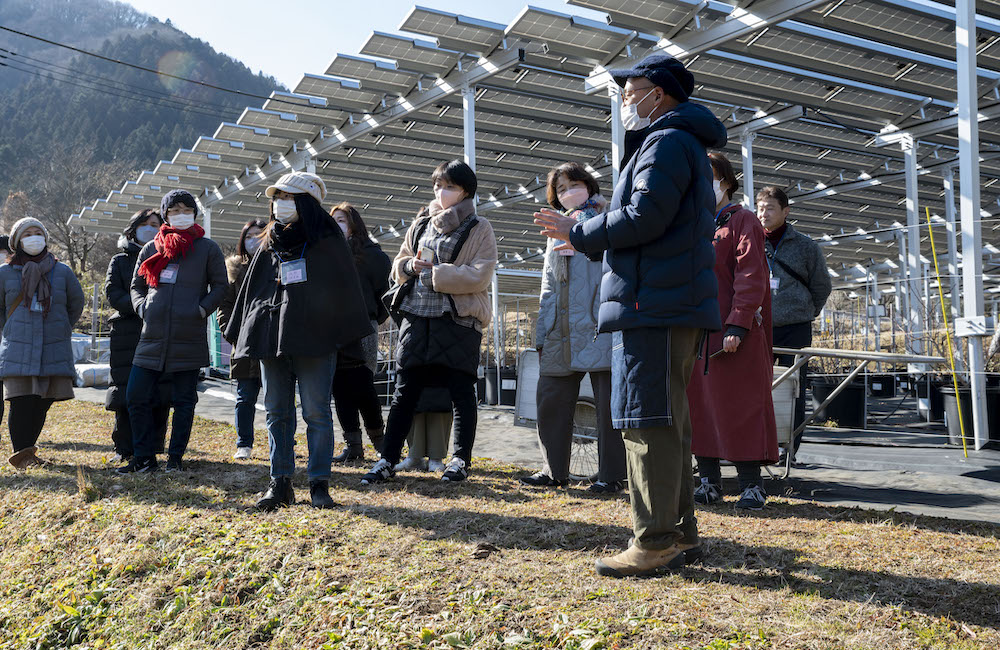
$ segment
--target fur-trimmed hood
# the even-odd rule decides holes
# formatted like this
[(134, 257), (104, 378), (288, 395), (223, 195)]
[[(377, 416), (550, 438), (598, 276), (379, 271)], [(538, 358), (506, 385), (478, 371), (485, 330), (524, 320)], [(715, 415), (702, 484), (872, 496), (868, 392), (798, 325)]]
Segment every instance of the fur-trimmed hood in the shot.
[(225, 262), (229, 283), (235, 283), (240, 277), (241, 271), (249, 265), (249, 262), (244, 260), (242, 256), (237, 253), (226, 258)]

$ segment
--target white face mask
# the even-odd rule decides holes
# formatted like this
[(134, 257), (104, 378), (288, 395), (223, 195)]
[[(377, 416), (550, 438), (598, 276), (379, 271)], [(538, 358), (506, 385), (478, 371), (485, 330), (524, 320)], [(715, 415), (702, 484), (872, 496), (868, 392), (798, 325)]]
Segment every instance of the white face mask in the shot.
[[(629, 131), (641, 130), (649, 126), (651, 121), (648, 115), (645, 117), (639, 117), (638, 112), (638, 105), (647, 98), (656, 90), (654, 86), (641, 100), (628, 104), (624, 104), (621, 109), (621, 121), (624, 128)], [(655, 108), (649, 112), (650, 116), (654, 112)]]
[(273, 203), (273, 207), (275, 218), (279, 223), (287, 225), (298, 220), (298, 215), (294, 200), (290, 199), (276, 199)]
[(727, 199), (728, 195), (726, 191), (721, 188), (721, 181), (717, 179), (713, 181), (713, 186), (715, 194), (716, 202), (717, 206)]
[(349, 227), (347, 223), (338, 221), (337, 223), (343, 232), (345, 236), (345, 237), (349, 236)]
[(436, 198), (443, 209), (447, 209), (453, 206), (462, 200), (464, 192), (460, 190), (455, 190), (440, 188), (435, 190)]
[(46, 246), (46, 240), (44, 236), (40, 235), (24, 236), (20, 241), (21, 248), (27, 255), (34, 256), (42, 252)]
[(169, 226), (178, 230), (186, 230), (195, 224), (195, 216), (193, 212), (185, 212), (168, 216)]
[(573, 187), (558, 195), (559, 202), (566, 210), (574, 210), (585, 204), (590, 197), (589, 192), (586, 187)]
[(255, 252), (259, 249), (260, 245), (260, 240), (256, 236), (245, 238), (244, 245), (245, 249), (249, 256), (253, 256)]
[(136, 228), (136, 238), (138, 242), (144, 244), (149, 242), (155, 237), (159, 230), (160, 229), (154, 226), (144, 225)]

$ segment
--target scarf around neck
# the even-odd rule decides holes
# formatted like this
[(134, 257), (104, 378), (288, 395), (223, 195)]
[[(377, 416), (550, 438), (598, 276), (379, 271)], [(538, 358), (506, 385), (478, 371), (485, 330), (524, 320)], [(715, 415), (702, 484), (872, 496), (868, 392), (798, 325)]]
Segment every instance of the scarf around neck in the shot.
[(174, 229), (165, 223), (154, 238), (155, 253), (145, 260), (140, 266), (139, 273), (146, 281), (149, 286), (154, 288), (158, 287), (160, 274), (170, 262), (185, 256), (196, 240), (202, 238), (205, 233), (204, 229), (196, 224), (185, 230)]
[(23, 305), (30, 310), (32, 298), (36, 298), (42, 307), (43, 318), (48, 316), (51, 304), (51, 285), (48, 275), (57, 263), (55, 257), (47, 250), (37, 256), (30, 256), (24, 255), (22, 259), (21, 293)]
[(473, 198), (469, 197), (459, 202), (447, 209), (443, 209), (436, 198), (428, 205), (428, 212), (431, 216), (431, 223), (440, 233), (445, 234), (457, 228), (466, 218), (475, 213), (475, 206)]

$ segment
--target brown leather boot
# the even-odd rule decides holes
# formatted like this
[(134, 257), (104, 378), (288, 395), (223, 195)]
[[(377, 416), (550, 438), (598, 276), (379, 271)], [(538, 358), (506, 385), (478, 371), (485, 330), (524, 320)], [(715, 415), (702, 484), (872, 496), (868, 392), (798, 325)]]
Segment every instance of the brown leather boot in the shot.
[(26, 470), (30, 466), (43, 464), (36, 456), (37, 448), (33, 446), (21, 450), (10, 456), (8, 460), (11, 465), (16, 469), (20, 471)]
[(664, 571), (679, 569), (685, 566), (684, 552), (675, 545), (663, 550), (644, 550), (632, 544), (627, 550), (613, 557), (597, 560), (595, 567), (599, 575), (618, 578), (634, 576), (648, 576)]

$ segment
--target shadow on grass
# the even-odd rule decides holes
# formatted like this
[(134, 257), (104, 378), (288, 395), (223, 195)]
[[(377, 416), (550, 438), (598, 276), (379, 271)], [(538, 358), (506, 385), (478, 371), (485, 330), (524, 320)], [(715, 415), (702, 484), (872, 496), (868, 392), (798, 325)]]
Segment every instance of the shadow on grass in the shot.
[(820, 565), (799, 560), (795, 552), (783, 548), (763, 546), (750, 548), (725, 539), (713, 538), (707, 541), (705, 564), (687, 567), (683, 572), (685, 578), (698, 581), (727, 584), (751, 589), (781, 591), (788, 589), (800, 594), (817, 595), (825, 599), (861, 603), (873, 602), (881, 606), (900, 608), (937, 617), (949, 617), (956, 621), (996, 629), (1000, 628), (1000, 586), (980, 582), (970, 582), (947, 578), (933, 578), (898, 575), (881, 571), (869, 571)]
[(608, 549), (619, 550), (624, 548), (632, 534), (630, 526), (606, 525), (536, 516), (513, 516), (454, 508), (442, 510), (428, 511), (404, 507), (391, 507), (356, 504), (348, 507), (350, 511), (388, 525), (421, 529), (427, 532), (427, 539), (456, 539), (466, 542), (489, 543), (500, 548), (527, 550), (550, 550), (593, 551)]

